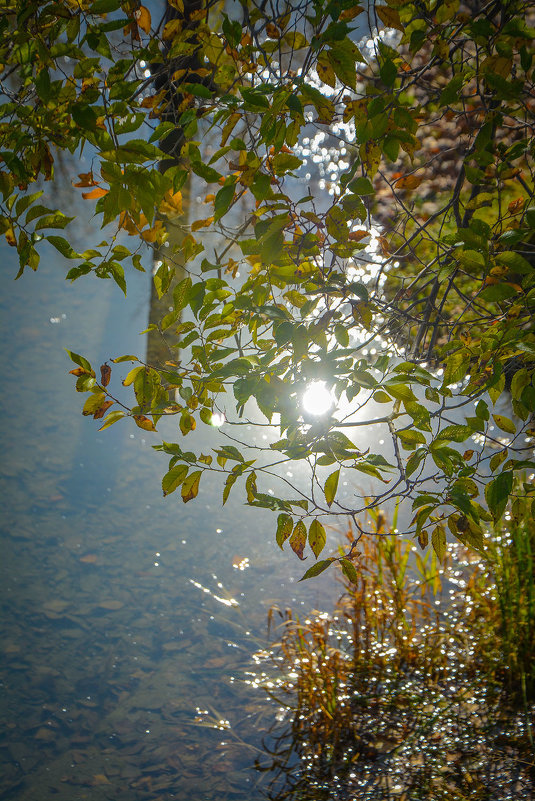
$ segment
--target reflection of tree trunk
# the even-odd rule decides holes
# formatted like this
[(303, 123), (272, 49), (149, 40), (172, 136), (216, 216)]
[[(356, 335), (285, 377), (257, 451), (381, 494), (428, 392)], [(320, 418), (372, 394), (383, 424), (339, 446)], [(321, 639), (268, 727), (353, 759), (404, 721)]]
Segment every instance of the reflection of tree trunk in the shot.
[[(155, 92), (165, 88), (167, 101), (165, 110), (160, 117), (161, 121), (170, 121), (176, 124), (176, 128), (159, 143), (161, 149), (171, 157), (160, 164), (162, 171), (180, 162), (180, 154), (183, 142), (183, 132), (179, 122), (183, 97), (173, 78), (175, 71), (185, 71), (180, 81), (193, 82), (202, 82), (194, 73), (199, 64), (197, 56), (194, 54), (185, 58), (170, 61), (166, 59), (154, 71), (154, 80)], [(191, 185), (191, 179), (189, 175), (181, 189), (183, 215), (175, 220), (165, 220), (165, 225), (169, 234), (167, 247), (160, 248), (154, 255), (154, 271), (162, 260), (167, 260), (175, 269), (175, 275), (168, 291), (163, 297), (159, 299), (153, 281), (151, 285), (151, 298), (149, 314), (149, 323), (158, 326), (162, 319), (169, 311), (174, 287), (183, 279), (185, 272), (181, 251), (183, 241), (186, 235), (185, 227), (189, 220)], [(176, 345), (178, 338), (174, 333), (178, 321), (163, 333), (158, 328), (148, 333), (146, 362), (159, 367), (170, 358), (176, 358)], [(185, 0), (183, 14), (167, 3), (163, 24), (173, 19), (183, 19), (184, 29), (191, 29), (190, 41), (195, 40), (195, 32), (198, 22), (190, 22), (191, 14), (202, 7), (202, 0)]]
[[(159, 325), (162, 319), (169, 311), (172, 301), (173, 288), (184, 278), (185, 271), (182, 259), (181, 246), (186, 234), (184, 229), (189, 217), (191, 180), (189, 176), (181, 190), (182, 196), (183, 215), (175, 221), (165, 220), (168, 235), (169, 248), (159, 248), (154, 255), (154, 270), (156, 270), (160, 262), (167, 258), (175, 268), (175, 274), (167, 293), (159, 298), (155, 288), (154, 282), (151, 282), (151, 296), (149, 314), (149, 324)], [(179, 338), (174, 334), (178, 321), (163, 333), (157, 328), (149, 332), (147, 342), (146, 363), (155, 366), (161, 366), (168, 360), (176, 357), (176, 344)]]

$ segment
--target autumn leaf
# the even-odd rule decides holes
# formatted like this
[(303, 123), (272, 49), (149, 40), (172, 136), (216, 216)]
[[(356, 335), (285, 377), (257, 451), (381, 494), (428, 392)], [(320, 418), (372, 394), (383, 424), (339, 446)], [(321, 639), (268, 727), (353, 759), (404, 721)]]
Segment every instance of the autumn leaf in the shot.
[(196, 497), (198, 493), (200, 480), (203, 471), (195, 471), (187, 476), (182, 485), (181, 494), (183, 502), (186, 503)]
[(370, 232), (362, 229), (358, 229), (349, 233), (348, 238), (350, 241), (359, 242), (364, 238), (370, 235)]
[(266, 32), (268, 36), (272, 39), (279, 39), (281, 35), (281, 31), (279, 29), (276, 25), (272, 23), (268, 23), (266, 27)]
[(82, 173), (78, 174), (80, 181), (71, 183), (74, 187), (85, 188), (99, 185), (98, 182), (94, 180), (93, 172), (91, 171), (87, 173)]
[(520, 197), (510, 202), (508, 206), (508, 210), (511, 214), (515, 214), (519, 212), (523, 208), (524, 204), (524, 198)]
[(208, 227), (212, 224), (214, 220), (213, 216), (205, 219), (194, 221), (191, 225), (191, 231), (195, 231)]
[(149, 10), (145, 6), (141, 5), (134, 13), (135, 18), (139, 27), (146, 33), (149, 34), (151, 29), (151, 15)]
[(113, 405), (114, 401), (108, 400), (103, 403), (95, 412), (93, 416), (94, 420), (104, 418), (104, 415), (110, 406)]
[(145, 241), (151, 243), (155, 242), (164, 232), (162, 220), (156, 220), (153, 226), (146, 230), (141, 232), (140, 237)]
[(326, 540), (326, 535), (324, 527), (318, 520), (314, 519), (310, 525), (309, 529), (308, 538), (309, 544), (314, 554), (317, 558), (325, 546)]
[(290, 538), (289, 543), (292, 549), (296, 554), (300, 560), (304, 560), (303, 552), (307, 541), (307, 533), (305, 525), (302, 521), (298, 521), (296, 524), (292, 534)]
[(133, 416), (134, 421), (138, 427), (144, 430), (151, 431), (156, 431), (153, 421), (147, 417), (143, 415), (138, 415)]
[(397, 10), (388, 6), (380, 6), (376, 5), (375, 10), (380, 19), (386, 27), (393, 28), (403, 32), (405, 30), (402, 24)]
[(101, 386), (106, 387), (109, 383), (111, 375), (111, 367), (105, 363), (105, 364), (101, 365), (100, 369), (101, 377)]
[(413, 174), (405, 176), (398, 179), (395, 184), (395, 188), (408, 190), (412, 190), (416, 188), (422, 183), (423, 177), (418, 177)]
[(89, 192), (82, 193), (82, 198), (87, 199), (98, 199), (106, 195), (110, 191), (101, 187), (96, 187)]
[(182, 204), (182, 195), (180, 191), (173, 193), (170, 189), (165, 194), (163, 199), (159, 207), (160, 212), (167, 215), (170, 218), (182, 215), (183, 211)]
[(359, 5), (355, 5), (350, 8), (343, 10), (340, 15), (340, 21), (350, 21), (360, 14), (364, 12), (365, 9)]
[(372, 178), (377, 172), (381, 159), (382, 152), (380, 147), (372, 140), (370, 140), (363, 144), (362, 144), (359, 150), (364, 167), (365, 167), (369, 177)]

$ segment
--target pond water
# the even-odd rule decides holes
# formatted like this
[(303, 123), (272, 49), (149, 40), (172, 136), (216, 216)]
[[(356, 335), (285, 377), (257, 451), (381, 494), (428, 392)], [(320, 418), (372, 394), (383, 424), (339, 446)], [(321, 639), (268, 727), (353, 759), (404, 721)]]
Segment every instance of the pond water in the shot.
[[(0, 654), (0, 800), (5, 801), (73, 801), (256, 800), (265, 797), (269, 777), (255, 770), (255, 759), (266, 765), (279, 705), (250, 679), (260, 669), (254, 655), (268, 647), (267, 617), (271, 606), (290, 607), (297, 613), (331, 607), (340, 590), (330, 573), (296, 586), (305, 567), (275, 545), (273, 514), (243, 506), (238, 494), (221, 507), (221, 485), (203, 479), (197, 500), (185, 506), (175, 494), (164, 500), (160, 482), (168, 461), (149, 446), (180, 437), (176, 421), (162, 421), (156, 436), (123, 422), (99, 434), (97, 423), (81, 415), (82, 398), (75, 393), (66, 348), (87, 356), (95, 366), (124, 353), (144, 354), (145, 342), (138, 334), (147, 325), (151, 295), (150, 262), (146, 272), (129, 275), (127, 299), (115, 285), (87, 277), (68, 285), (64, 276), (71, 265), (50, 248), (43, 248), (39, 271), (12, 282), (18, 268), (16, 253), (4, 243), (0, 251), (3, 266), (0, 321), (3, 346), (0, 360), (3, 389), (0, 399), (0, 495), (3, 511), (0, 527)], [(80, 214), (70, 233), (80, 251), (100, 240), (99, 227), (87, 218), (87, 209), (70, 188), (72, 165), (66, 164), (53, 204)], [(299, 791), (299, 799), (352, 798), (351, 780), (344, 786)], [(361, 428), (354, 441), (364, 450), (380, 434)], [(216, 444), (207, 426), (200, 433), (205, 453)], [(131, 365), (123, 364), (113, 368), (123, 378)], [(380, 452), (389, 457), (388, 446), (379, 439)], [(342, 491), (348, 499), (355, 489), (347, 485)], [(78, 169), (89, 170), (88, 156)]]
[[(163, 499), (160, 483), (167, 461), (149, 446), (161, 440), (127, 424), (99, 433), (97, 424), (81, 415), (80, 396), (76, 396), (65, 347), (86, 354), (97, 365), (119, 353), (143, 353), (144, 341), (137, 334), (147, 326), (151, 273), (130, 276), (127, 300), (115, 285), (91, 279), (69, 284), (63, 279), (69, 266), (55, 251), (44, 249), (39, 271), (12, 282), (18, 268), (15, 251), (3, 245), (1, 313), (2, 338), (1, 459), (1, 625), (0, 798), (5, 799), (49, 799), (256, 798), (258, 775), (252, 767), (265, 731), (272, 724), (274, 705), (260, 692), (243, 683), (253, 652), (267, 643), (267, 612), (273, 601), (298, 607), (318, 606), (335, 592), (331, 579), (295, 587), (303, 566), (275, 546), (272, 516), (241, 506), (242, 498), (221, 507), (221, 488), (204, 483), (195, 502), (185, 506), (179, 498)], [(84, 211), (74, 236), (87, 247), (100, 237)], [(163, 438), (176, 438), (177, 424), (159, 425)], [(70, 209), (78, 201), (67, 195)]]

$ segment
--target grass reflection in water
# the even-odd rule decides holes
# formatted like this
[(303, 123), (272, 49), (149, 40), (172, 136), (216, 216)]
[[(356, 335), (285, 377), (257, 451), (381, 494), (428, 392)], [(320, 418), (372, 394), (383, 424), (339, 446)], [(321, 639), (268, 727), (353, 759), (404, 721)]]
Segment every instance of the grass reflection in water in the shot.
[[(269, 799), (309, 801), (352, 799), (446, 800), (531, 798), (535, 764), (532, 731), (534, 710), (533, 656), (535, 641), (533, 590), (535, 531), (531, 523), (529, 494), (514, 506), (505, 526), (488, 538), (482, 558), (460, 546), (452, 550), (443, 565), (429, 552), (423, 558), (410, 541), (388, 535), (360, 539), (356, 584), (342, 576), (343, 592), (332, 614), (317, 611), (299, 620), (290, 610), (272, 609), (271, 624), (277, 619), (279, 639), (270, 652), (256, 655), (262, 673), (251, 678), (280, 703), (279, 721), (266, 744), (269, 761), (257, 760), (257, 768), (270, 774)], [(376, 529), (384, 525), (381, 513), (373, 514)]]

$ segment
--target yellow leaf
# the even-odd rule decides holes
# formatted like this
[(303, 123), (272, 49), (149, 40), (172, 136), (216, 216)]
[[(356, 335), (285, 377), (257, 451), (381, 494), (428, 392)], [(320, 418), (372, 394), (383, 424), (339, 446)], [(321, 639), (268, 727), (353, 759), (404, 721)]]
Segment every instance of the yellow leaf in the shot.
[(163, 222), (157, 219), (153, 227), (145, 231), (140, 234), (144, 241), (151, 243), (155, 242), (158, 239), (162, 236), (164, 232), (163, 227)]
[(145, 33), (149, 34), (151, 29), (151, 15), (149, 10), (145, 6), (142, 5), (135, 11), (134, 15), (136, 19), (138, 25)]
[(336, 75), (332, 66), (325, 52), (321, 52), (317, 60), (316, 69), (319, 77), (322, 82), (334, 88), (336, 84)]
[(360, 155), (369, 177), (373, 178), (377, 171), (381, 160), (381, 148), (372, 140), (370, 140), (360, 146)]
[(173, 39), (176, 35), (182, 28), (182, 20), (175, 19), (166, 23), (163, 30), (162, 34), (162, 38), (165, 40)]
[(159, 211), (168, 217), (171, 218), (182, 215), (183, 211), (182, 204), (182, 195), (180, 191), (174, 193), (169, 189), (165, 194), (163, 199), (159, 207)]
[(137, 426), (144, 430), (151, 431), (156, 431), (153, 421), (147, 417), (143, 415), (134, 415), (134, 420)]
[(197, 496), (199, 488), (200, 479), (203, 471), (194, 471), (193, 473), (189, 474), (182, 484), (181, 494), (183, 502), (186, 503)]
[(307, 541), (307, 534), (305, 525), (302, 521), (298, 521), (296, 524), (289, 541), (290, 546), (299, 559), (304, 560), (303, 552)]
[(225, 146), (228, 139), (238, 121), (241, 119), (241, 114), (237, 112), (233, 112), (228, 119), (222, 129), (221, 147)]
[(82, 197), (85, 199), (97, 199), (102, 197), (106, 195), (109, 190), (97, 186), (89, 192), (82, 193)]

